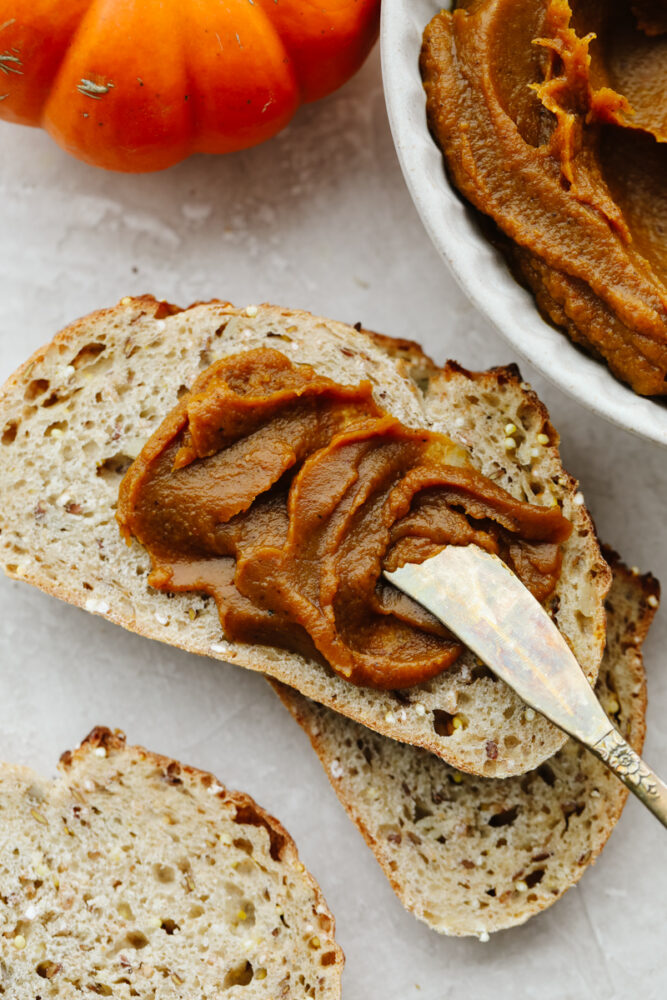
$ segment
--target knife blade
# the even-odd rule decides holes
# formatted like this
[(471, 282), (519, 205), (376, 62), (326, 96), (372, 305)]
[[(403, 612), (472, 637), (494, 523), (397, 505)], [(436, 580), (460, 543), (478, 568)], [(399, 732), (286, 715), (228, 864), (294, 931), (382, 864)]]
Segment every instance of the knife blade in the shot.
[(394, 571), (383, 573), (387, 580), (431, 612), (529, 705), (598, 756), (667, 827), (667, 787), (646, 765), (609, 720), (568, 644), (544, 609), (507, 565), (500, 559), (475, 545), (448, 547), (420, 564), (408, 563)]

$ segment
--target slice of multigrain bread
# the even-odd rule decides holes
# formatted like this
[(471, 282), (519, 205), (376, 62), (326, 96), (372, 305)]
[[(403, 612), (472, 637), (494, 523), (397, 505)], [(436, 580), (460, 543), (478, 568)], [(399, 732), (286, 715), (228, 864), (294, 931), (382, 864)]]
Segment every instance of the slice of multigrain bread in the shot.
[[(0, 454), (4, 468), (0, 489), (0, 563), (7, 573), (149, 637), (265, 673), (383, 734), (430, 750), (461, 769), (491, 775), (521, 774), (551, 756), (565, 742), (561, 733), (541, 718), (528, 722), (519, 699), (466, 654), (451, 669), (423, 686), (395, 693), (355, 687), (322, 666), (278, 649), (229, 643), (223, 635), (214, 602), (196, 594), (168, 595), (148, 588), (149, 557), (136, 541), (129, 548), (120, 536), (114, 516), (121, 476), (153, 431), (199, 373), (222, 356), (267, 345), (346, 384), (370, 378), (380, 404), (408, 425), (442, 430), (467, 448), (481, 470), (516, 496), (540, 504), (559, 504), (575, 528), (564, 548), (563, 573), (548, 606), (589, 678), (596, 677), (604, 645), (604, 597), (611, 580), (576, 482), (562, 470), (557, 436), (541, 403), (512, 367), (474, 375), (451, 363), (440, 370), (412, 343), (374, 335), (302, 312), (267, 306), (238, 309), (219, 301), (180, 310), (146, 297), (122, 300), (117, 307), (90, 315), (64, 330), (11, 377), (0, 396)], [(466, 725), (452, 729), (452, 717), (459, 712)]]
[[(463, 775), (428, 753), (382, 737), (274, 682), (277, 693), (308, 735), (339, 798), (362, 833), (404, 906), (434, 929), (445, 934), (486, 936), (491, 932), (520, 924), (557, 900), (597, 858), (621, 812), (628, 793), (624, 785), (580, 745), (571, 740), (550, 760), (526, 775), (500, 780)], [(644, 741), (646, 696), (641, 647), (658, 604), (659, 584), (649, 575), (640, 577), (617, 563), (608, 603), (607, 645), (596, 689), (604, 708), (638, 752)]]
[(295, 845), (282, 826), (245, 794), (225, 790), (211, 775), (126, 743), (122, 735), (97, 727), (76, 751), (63, 753), (56, 782), (45, 782), (28, 768), (0, 765), (0, 995), (14, 1000), (103, 996), (168, 1000), (186, 1000), (339, 998), (343, 956), (334, 939), (334, 922), (317, 885), (299, 860)]

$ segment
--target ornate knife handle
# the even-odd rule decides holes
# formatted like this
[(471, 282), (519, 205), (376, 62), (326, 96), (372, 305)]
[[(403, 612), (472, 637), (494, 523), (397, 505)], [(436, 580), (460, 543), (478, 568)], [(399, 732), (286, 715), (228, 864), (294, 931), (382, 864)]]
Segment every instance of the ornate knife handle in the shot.
[(667, 828), (667, 787), (648, 767), (616, 729), (611, 729), (607, 734), (594, 744), (589, 747), (660, 820)]

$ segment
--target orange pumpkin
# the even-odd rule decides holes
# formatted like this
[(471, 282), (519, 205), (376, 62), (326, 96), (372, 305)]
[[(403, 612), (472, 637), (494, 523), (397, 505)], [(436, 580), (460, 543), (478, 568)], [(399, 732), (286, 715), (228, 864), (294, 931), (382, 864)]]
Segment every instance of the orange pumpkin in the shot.
[(0, 119), (44, 127), (63, 148), (83, 160), (109, 169), (138, 172), (162, 169), (196, 152), (225, 153), (263, 142), (285, 126), (301, 103), (316, 100), (336, 89), (359, 68), (377, 37), (380, 0), (25, 0), (0, 0)]

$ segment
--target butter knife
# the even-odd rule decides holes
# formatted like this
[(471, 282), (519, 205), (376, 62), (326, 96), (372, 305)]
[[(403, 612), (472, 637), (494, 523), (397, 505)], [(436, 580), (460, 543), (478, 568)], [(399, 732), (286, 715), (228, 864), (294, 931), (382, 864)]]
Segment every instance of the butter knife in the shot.
[(606, 764), (647, 807), (667, 827), (667, 787), (645, 764), (607, 717), (574, 655), (545, 610), (502, 560), (474, 545), (450, 546), (420, 564), (408, 564), (384, 575), (393, 585), (430, 611), (530, 706), (542, 714), (562, 730), (579, 741)]

